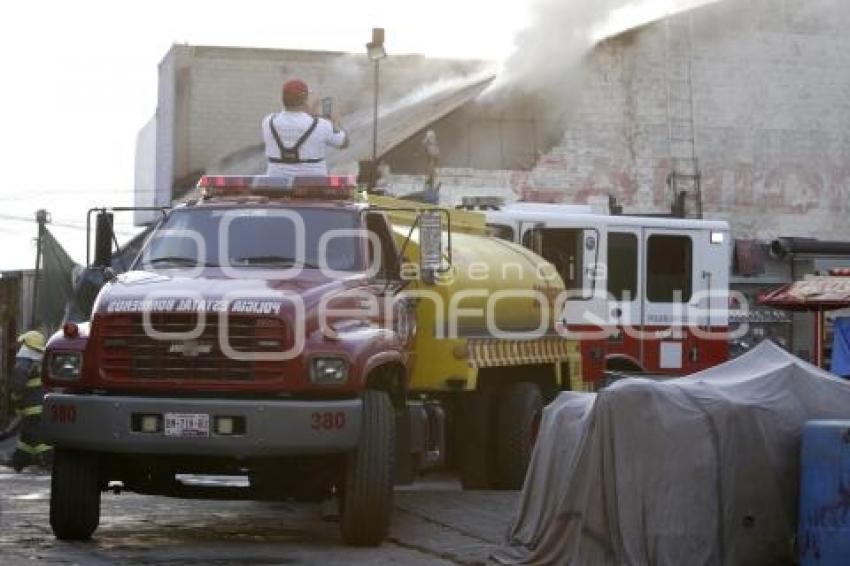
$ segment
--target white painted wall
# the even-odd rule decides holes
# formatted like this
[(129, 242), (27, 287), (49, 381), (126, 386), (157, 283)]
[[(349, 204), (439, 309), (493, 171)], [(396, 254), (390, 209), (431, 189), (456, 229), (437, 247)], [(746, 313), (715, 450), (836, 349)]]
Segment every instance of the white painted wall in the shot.
[[(156, 206), (155, 190), (156, 176), (156, 120), (153, 116), (138, 133), (136, 141), (134, 169), (134, 206), (141, 207)], [(133, 222), (137, 225), (148, 223), (155, 218), (154, 214), (139, 211), (134, 214)]]

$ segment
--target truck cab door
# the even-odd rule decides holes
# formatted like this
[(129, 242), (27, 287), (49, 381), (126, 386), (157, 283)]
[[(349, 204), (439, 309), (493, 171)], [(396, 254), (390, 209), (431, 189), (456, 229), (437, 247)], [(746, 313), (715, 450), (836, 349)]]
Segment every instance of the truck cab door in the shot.
[(580, 341), (583, 379), (587, 382), (593, 382), (602, 377), (605, 367), (606, 338), (608, 330), (606, 295), (600, 285), (600, 230), (597, 226), (550, 222), (545, 225), (523, 223), (521, 243), (554, 265), (564, 282), (568, 295), (562, 312), (558, 314), (569, 335)]
[(383, 288), (388, 287), (387, 283), (391, 285), (400, 279), (400, 267), (398, 259), (398, 251), (387, 221), (383, 213), (369, 212), (366, 216), (366, 226), (369, 236), (367, 244), (368, 249), (367, 262), (367, 268), (372, 280)]
[(637, 334), (643, 326), (643, 291), (641, 275), (643, 262), (641, 253), (642, 229), (638, 227), (626, 226), (610, 226), (607, 231), (604, 246), (605, 289), (608, 296), (608, 317), (611, 331), (608, 337), (607, 352), (609, 369), (624, 371), (635, 371), (644, 367), (642, 342)]
[(697, 294), (689, 302), (689, 320), (691, 324), (687, 334), (686, 357), (686, 367), (689, 372), (698, 371), (726, 361), (728, 357), (728, 334), (729, 276), (731, 261), (731, 241), (728, 229), (705, 229), (694, 232), (693, 236), (695, 251), (694, 257)]
[(645, 321), (644, 360), (649, 371), (682, 375), (690, 370), (692, 365), (690, 351), (689, 327), (694, 323), (694, 314), (699, 308), (699, 301), (704, 298), (705, 284), (696, 255), (696, 238), (700, 235), (698, 230), (656, 229), (644, 229), (644, 236), (644, 313)]

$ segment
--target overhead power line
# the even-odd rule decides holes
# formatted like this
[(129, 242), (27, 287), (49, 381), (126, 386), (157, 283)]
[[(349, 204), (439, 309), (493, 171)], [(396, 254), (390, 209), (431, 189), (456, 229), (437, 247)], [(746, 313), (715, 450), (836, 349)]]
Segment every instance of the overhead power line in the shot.
[[(72, 221), (68, 221), (58, 220), (51, 218), (50, 222), (46, 223), (48, 228), (52, 226), (75, 230), (85, 231), (87, 228), (84, 223), (75, 223)], [(36, 223), (35, 217), (30, 217), (4, 214), (0, 214), (0, 220), (7, 220), (17, 222), (32, 223)], [(124, 237), (134, 237), (138, 232), (133, 232), (121, 229), (115, 230), (115, 234)], [(138, 231), (142, 231), (141, 227)]]
[(21, 193), (17, 193), (12, 195), (2, 195), (0, 198), (5, 199), (15, 199), (19, 200), (23, 197), (45, 196), (56, 195), (64, 195), (71, 196), (91, 194), (107, 194), (124, 195), (147, 194), (153, 194), (158, 191), (152, 190), (130, 189), (66, 189), (44, 189), (26, 190)]

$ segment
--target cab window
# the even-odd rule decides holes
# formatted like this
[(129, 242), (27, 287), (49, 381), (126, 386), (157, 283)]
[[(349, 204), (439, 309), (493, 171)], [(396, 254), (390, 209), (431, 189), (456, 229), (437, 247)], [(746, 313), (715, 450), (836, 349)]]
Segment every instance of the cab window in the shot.
[(584, 289), (589, 293), (584, 276), (585, 230), (572, 228), (534, 228), (524, 233), (522, 244), (553, 264), (564, 281), (566, 290), (580, 290)]
[[(305, 269), (317, 268), (320, 262), (319, 253), (324, 253), (327, 266), (336, 271), (356, 271), (362, 268), (362, 254), (356, 238), (333, 238), (321, 251), (319, 244), (326, 233), (333, 230), (355, 230), (360, 220), (352, 211), (302, 208), (252, 207), (240, 207), (208, 207), (186, 208), (172, 211), (154, 234), (137, 261), (147, 269), (227, 265), (234, 268), (287, 268), (303, 260)], [(303, 238), (297, 238), (298, 225), (303, 225)], [(303, 248), (298, 250), (299, 239), (303, 239)], [(296, 216), (298, 220), (281, 212)]]
[(622, 233), (610, 232), (608, 236), (607, 251), (607, 272), (608, 276), (607, 291), (616, 301), (633, 301), (637, 297), (638, 255), (638, 239), (633, 233)]
[(512, 227), (507, 225), (495, 224), (487, 224), (487, 230), (489, 235), (501, 239), (513, 242), (514, 240), (514, 231)]
[(661, 235), (655, 234), (648, 237), (647, 252), (647, 299), (651, 302), (662, 303), (685, 302), (690, 300), (692, 292), (692, 242), (690, 237), (679, 235)]
[[(398, 278), (399, 271), (397, 253), (393, 238), (386, 221), (383, 215), (378, 213), (369, 213), (366, 218), (367, 230), (376, 236), (368, 239), (369, 261), (369, 268), (373, 270), (377, 279), (393, 279)], [(376, 241), (380, 246), (380, 250), (374, 249)], [(377, 261), (377, 268), (374, 266)]]

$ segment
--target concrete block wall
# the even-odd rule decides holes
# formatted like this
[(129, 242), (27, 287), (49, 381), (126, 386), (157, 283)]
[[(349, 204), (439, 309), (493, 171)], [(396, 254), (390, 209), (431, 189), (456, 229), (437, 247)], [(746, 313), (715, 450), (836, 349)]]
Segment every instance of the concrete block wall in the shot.
[[(695, 113), (696, 153), (700, 163), (705, 217), (730, 219), (736, 236), (768, 239), (778, 235), (814, 236), (826, 239), (850, 239), (850, 95), (850, 6), (841, 0), (747, 0), (727, 0), (678, 16), (693, 19), (693, 93)], [(665, 22), (655, 22), (601, 43), (587, 58), (581, 89), (562, 140), (528, 172), (505, 172), (509, 192), (535, 199), (580, 202), (613, 194), (631, 211), (669, 211), (670, 196), (665, 182), (670, 168), (667, 117), (666, 48)], [(492, 171), (470, 176), (442, 175), (446, 195), (492, 178)]]

